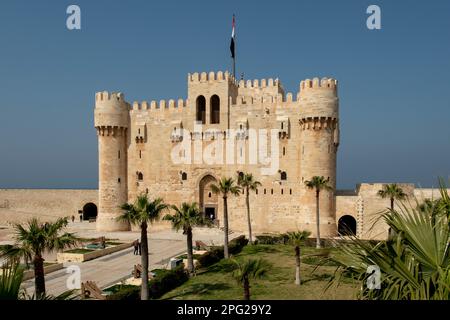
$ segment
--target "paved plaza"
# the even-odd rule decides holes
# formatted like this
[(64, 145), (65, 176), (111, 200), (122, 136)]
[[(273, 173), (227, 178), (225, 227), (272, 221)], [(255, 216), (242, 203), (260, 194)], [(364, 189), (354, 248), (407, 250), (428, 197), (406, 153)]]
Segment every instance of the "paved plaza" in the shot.
[[(67, 281), (70, 277), (67, 268), (72, 265), (80, 266), (81, 276), (81, 281), (95, 281), (101, 289), (119, 282), (130, 277), (134, 265), (140, 263), (141, 256), (133, 255), (133, 248), (129, 248), (115, 253), (82, 263), (64, 263), (64, 269), (46, 275), (46, 288), (48, 294), (57, 295), (67, 290)], [(149, 232), (150, 270), (157, 268), (165, 268), (171, 258), (177, 256), (186, 252), (186, 239), (182, 232), (177, 232), (170, 230)], [(77, 237), (88, 238), (97, 238), (103, 236), (109, 239), (116, 239), (122, 241), (133, 241), (141, 237), (139, 231), (104, 233), (100, 233), (95, 230), (95, 223), (81, 222), (69, 223), (67, 231), (76, 233)], [(223, 232), (216, 228), (198, 228), (194, 230), (194, 240), (200, 240), (209, 245), (219, 245), (223, 244)], [(12, 228), (0, 229), (0, 244), (7, 244), (12, 243)], [(30, 294), (34, 292), (34, 279), (23, 282), (23, 286)], [(56, 253), (44, 255), (47, 262), (56, 260)], [(237, 234), (231, 234), (230, 239), (239, 235)]]

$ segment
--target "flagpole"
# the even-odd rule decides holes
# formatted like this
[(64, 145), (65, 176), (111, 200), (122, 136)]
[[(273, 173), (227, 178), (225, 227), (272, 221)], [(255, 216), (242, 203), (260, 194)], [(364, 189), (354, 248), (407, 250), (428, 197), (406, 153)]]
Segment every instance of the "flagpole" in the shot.
[(232, 67), (233, 77), (236, 79), (236, 41), (235, 21), (235, 14), (233, 14), (233, 23), (232, 28), (233, 26), (232, 39), (233, 43), (232, 62)]

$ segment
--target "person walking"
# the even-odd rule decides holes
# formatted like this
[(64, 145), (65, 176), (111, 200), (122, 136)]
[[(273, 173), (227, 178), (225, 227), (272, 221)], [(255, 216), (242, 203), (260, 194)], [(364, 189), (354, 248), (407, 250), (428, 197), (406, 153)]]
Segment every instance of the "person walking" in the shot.
[(72, 222), (73, 224), (75, 220), (75, 216), (73, 214), (71, 217)]
[(134, 255), (138, 255), (139, 251), (139, 240), (135, 240), (133, 243), (134, 251), (133, 255), (134, 253)]

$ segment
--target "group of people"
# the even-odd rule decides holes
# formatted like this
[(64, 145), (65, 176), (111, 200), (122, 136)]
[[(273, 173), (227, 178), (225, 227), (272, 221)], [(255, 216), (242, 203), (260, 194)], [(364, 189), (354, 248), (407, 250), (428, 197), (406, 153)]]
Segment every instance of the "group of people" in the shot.
[[(81, 213), (79, 216), (79, 221), (82, 222), (83, 220), (83, 216)], [(71, 219), (72, 223), (76, 222), (75, 221), (75, 216), (73, 215), (72, 214)]]
[(136, 255), (141, 255), (141, 243), (138, 239), (133, 242), (134, 252), (133, 254)]

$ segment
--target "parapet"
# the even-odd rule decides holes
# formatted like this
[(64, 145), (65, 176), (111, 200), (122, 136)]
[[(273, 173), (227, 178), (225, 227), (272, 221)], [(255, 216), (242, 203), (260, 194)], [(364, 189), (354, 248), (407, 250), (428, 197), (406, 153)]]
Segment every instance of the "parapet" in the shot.
[(182, 111), (182, 109), (188, 106), (188, 100), (179, 99), (175, 101), (174, 99), (167, 100), (169, 101), (164, 100), (156, 101), (154, 100), (150, 102), (145, 101), (139, 102), (135, 101), (132, 106), (132, 110), (134, 111), (145, 110), (158, 110), (162, 111), (167, 110), (177, 110)]
[(264, 79), (244, 80), (240, 80), (239, 83), (239, 88), (254, 88), (261, 89), (269, 87), (281, 87), (281, 82), (277, 79), (270, 78), (268, 79)]
[(107, 91), (102, 91), (104, 92), (100, 92), (96, 93), (95, 98), (96, 102), (109, 101), (113, 100), (114, 101), (120, 101), (125, 102), (125, 98), (123, 93), (118, 92), (114, 92), (110, 93)]
[(110, 92), (104, 91), (96, 93), (95, 98), (95, 127), (128, 127), (128, 123), (130, 106), (125, 100), (124, 94), (116, 92)]
[(326, 78), (320, 79), (315, 77), (313, 80), (307, 79), (300, 82), (300, 91), (298, 96), (298, 100), (300, 103), (300, 107), (301, 117), (304, 119), (314, 119), (316, 118), (325, 119), (329, 118), (334, 119), (338, 119), (339, 115), (339, 102), (337, 92), (337, 80)]
[(188, 77), (188, 83), (194, 83), (215, 82), (220, 82), (225, 81), (236, 82), (234, 76), (230, 75), (228, 71), (222, 72), (223, 71), (220, 71), (216, 72), (208, 72), (210, 73), (203, 72), (199, 73), (197, 72), (190, 74), (189, 72)]
[(337, 96), (338, 81), (334, 79), (330, 78), (324, 78), (320, 79), (316, 77), (312, 79), (307, 79), (300, 82), (300, 97), (304, 95), (313, 94), (324, 94), (322, 93), (331, 94)]

